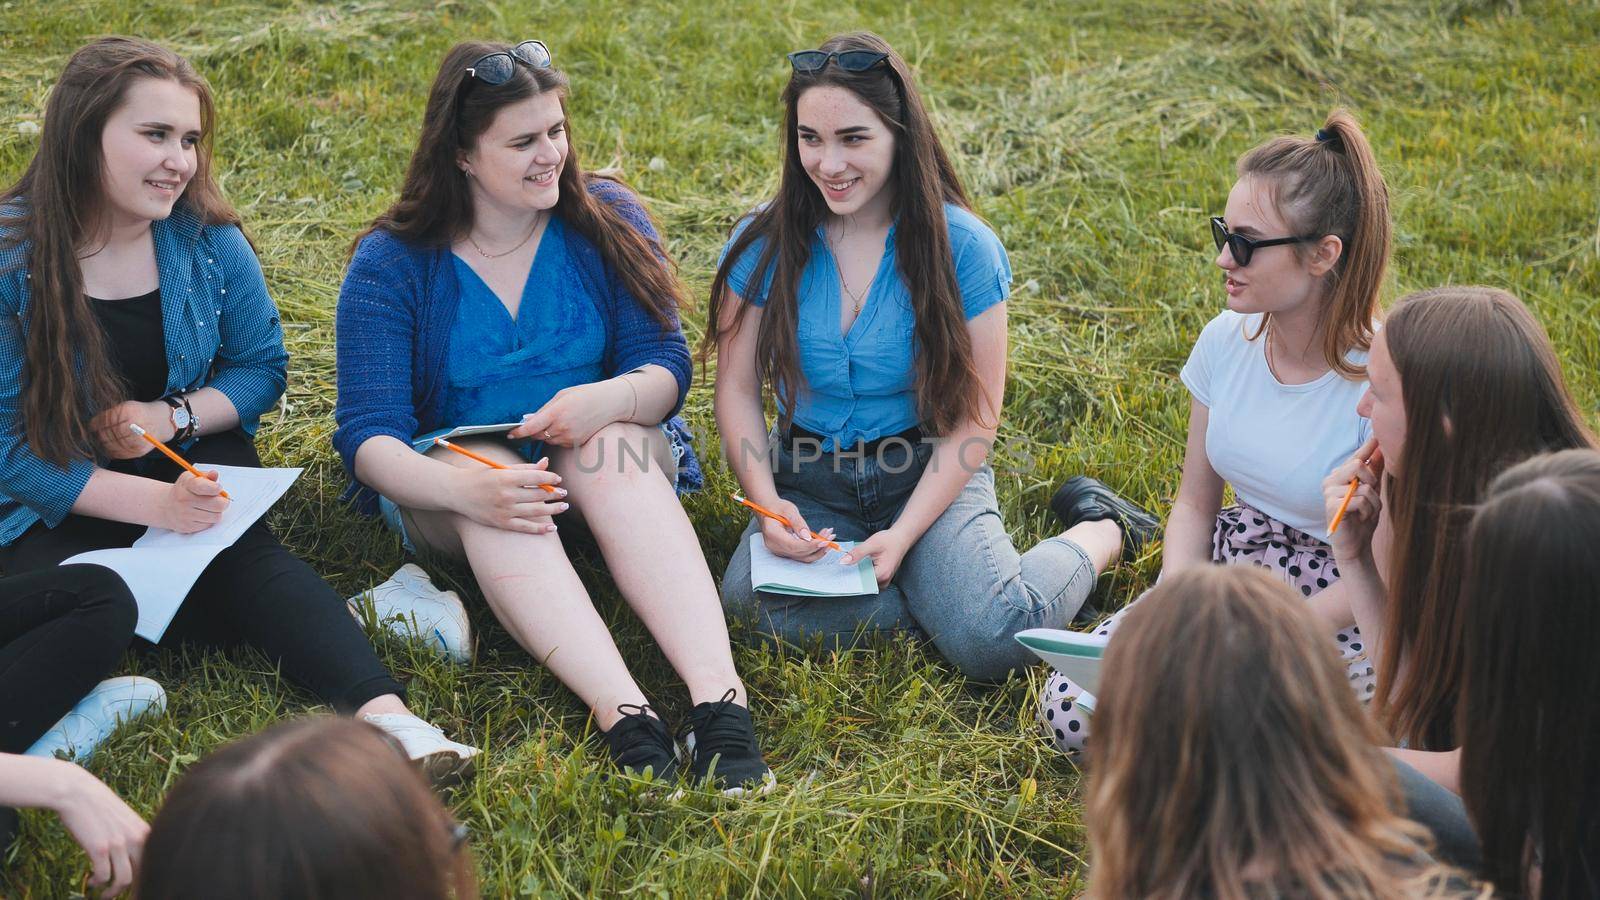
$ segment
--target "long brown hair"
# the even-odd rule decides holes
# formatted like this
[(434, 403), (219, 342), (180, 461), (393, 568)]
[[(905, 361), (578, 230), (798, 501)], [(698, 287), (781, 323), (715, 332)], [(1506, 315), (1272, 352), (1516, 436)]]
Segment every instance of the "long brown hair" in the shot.
[[(0, 246), (26, 246), (31, 295), (28, 317), (20, 425), (35, 455), (58, 464), (95, 455), (95, 443), (88, 424), (92, 414), (126, 399), (126, 388), (112, 368), (101, 329), (85, 294), (78, 258), (105, 208), (102, 138), (107, 120), (122, 104), (130, 86), (142, 78), (170, 80), (195, 92), (199, 102), (203, 130), (196, 151), (196, 169), (177, 203), (205, 224), (240, 224), (239, 216), (224, 198), (212, 172), (213, 99), (209, 86), (186, 59), (159, 45), (136, 38), (110, 37), (90, 42), (72, 55), (48, 97), (40, 142), (23, 176), (0, 195), (6, 218), (0, 224)], [(78, 404), (70, 402), (64, 415), (62, 403), (74, 397), (91, 411), (89, 416), (77, 414)]]
[[(1254, 148), (1238, 160), (1237, 175), (1266, 179), (1278, 211), (1296, 235), (1337, 235), (1343, 243), (1341, 255), (1327, 275), (1328, 290), (1323, 298), (1323, 355), (1328, 365), (1346, 379), (1364, 379), (1365, 367), (1348, 361), (1345, 355), (1353, 350), (1366, 351), (1372, 342), (1374, 320), (1379, 316), (1379, 293), (1390, 256), (1392, 237), (1387, 186), (1366, 136), (1351, 113), (1337, 108), (1328, 115), (1317, 137), (1281, 136)], [(1253, 339), (1266, 330), (1271, 314), (1266, 312)], [(1310, 244), (1296, 245), (1296, 253), (1305, 254)]]
[[(1459, 729), (1462, 741), (1461, 792), (1483, 846), (1484, 872), (1506, 895), (1559, 897), (1600, 896), (1600, 656), (1595, 652), (1600, 633), (1600, 453), (1585, 448), (1538, 456), (1507, 470), (1492, 483), (1470, 526), (1467, 555), (1471, 566), (1463, 596), (1465, 652)], [(1539, 891), (1531, 889), (1537, 864)]]
[(976, 370), (948, 236), (944, 203), (971, 210), (967, 195), (933, 127), (908, 65), (879, 35), (859, 32), (832, 37), (817, 48), (827, 53), (866, 50), (887, 54), (886, 65), (855, 73), (833, 64), (811, 73), (793, 72), (784, 92), (783, 165), (777, 196), (753, 214), (751, 222), (731, 244), (712, 282), (707, 329), (699, 352), (703, 363), (714, 352), (720, 337), (738, 331), (747, 307), (738, 306), (727, 325), (721, 320), (730, 301), (728, 282), (733, 266), (758, 238), (764, 242), (756, 268), (758, 285), (764, 272), (773, 272), (758, 333), (756, 355), (761, 382), (779, 395), (786, 429), (804, 378), (797, 341), (799, 279), (807, 263), (812, 236), (829, 212), (825, 200), (806, 172), (798, 152), (798, 100), (805, 91), (818, 86), (844, 87), (873, 109), (895, 136), (893, 175), (897, 266), (910, 291), (918, 347), (915, 382), (918, 412), (925, 425), (944, 435), (969, 422), (981, 421), (984, 392)]
[(1423, 831), (1392, 812), (1399, 795), (1394, 776), (1326, 638), (1297, 597), (1283, 583), (1252, 567), (1205, 565), (1165, 579), (1135, 605), (1106, 653), (1085, 813), (1092, 847), (1089, 894), (1095, 897), (1213, 897), (1224, 900), (1289, 894), (1313, 898), (1410, 898), (1442, 878), (1419, 854)]
[[(476, 60), (490, 53), (511, 51), (511, 45), (476, 41), (459, 43), (447, 52), (431, 87), (424, 114), (422, 130), (398, 199), (356, 239), (381, 228), (404, 240), (427, 246), (445, 246), (469, 234), (475, 218), (468, 181), (457, 163), (461, 153), (470, 152), (502, 108), (547, 91), (555, 91), (566, 115), (569, 80), (561, 70), (514, 64), (512, 77), (501, 85), (491, 85), (466, 74)], [(593, 243), (624, 286), (666, 329), (674, 328), (686, 295), (663, 248), (647, 239), (611, 205), (589, 193), (588, 186), (597, 176), (583, 172), (570, 117), (567, 122), (568, 154), (558, 178), (559, 198), (554, 210), (564, 223)]]
[(456, 823), (403, 754), (376, 728), (354, 720), (320, 717), (284, 723), (215, 751), (190, 768), (170, 792), (151, 827), (140, 868), (136, 895), (150, 900), (225, 897), (247, 900), (293, 897), (303, 900), (352, 900), (400, 897), (468, 900), (477, 896), (468, 853), (457, 836)]
[(1524, 459), (1545, 451), (1594, 446), (1595, 440), (1564, 383), (1558, 360), (1545, 332), (1517, 297), (1490, 287), (1446, 287), (1411, 294), (1397, 304), (1384, 325), (1384, 339), (1398, 375), (1406, 428), (1403, 454), (1385, 479), (1387, 511), (1392, 528), (1386, 620), (1381, 639), (1375, 710), (1392, 735), (1417, 749), (1448, 750), (1457, 746), (1455, 727), (1464, 665), (1461, 602), (1469, 562), (1463, 551), (1470, 512), (1496, 474)]

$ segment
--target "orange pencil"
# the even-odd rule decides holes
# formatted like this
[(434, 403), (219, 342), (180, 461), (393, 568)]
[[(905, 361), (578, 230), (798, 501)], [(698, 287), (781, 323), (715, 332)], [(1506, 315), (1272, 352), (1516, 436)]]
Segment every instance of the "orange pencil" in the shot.
[[(504, 470), (510, 468), (474, 452), (452, 443), (444, 438), (435, 438), (434, 443), (491, 467)], [(548, 493), (556, 493), (556, 489), (548, 484), (541, 484), (538, 486), (542, 488)]]
[[(733, 492), (732, 497), (735, 501), (761, 515), (774, 520), (793, 531), (793, 526), (787, 518), (772, 512)], [(832, 541), (826, 541), (827, 545), (833, 549), (843, 551), (842, 546)]]
[[(174, 462), (190, 473), (199, 478), (206, 478), (205, 474), (201, 472), (165, 445), (151, 436), (137, 424), (130, 423), (129, 427), (132, 432), (142, 437)], [(220, 494), (223, 498), (231, 499), (224, 489)]]
[[(1359, 484), (1359, 478), (1352, 477), (1346, 493), (1329, 526), (1329, 532), (1330, 536), (1336, 531)], [(1376, 448), (1372, 454), (1362, 463), (1369, 466), (1375, 460), (1382, 460), (1381, 448)]]

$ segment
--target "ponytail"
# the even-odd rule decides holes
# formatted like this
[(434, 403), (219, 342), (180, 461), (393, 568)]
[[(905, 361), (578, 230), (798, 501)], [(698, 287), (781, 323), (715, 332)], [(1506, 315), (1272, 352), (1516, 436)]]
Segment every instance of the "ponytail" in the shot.
[[(1365, 367), (1349, 362), (1346, 353), (1369, 350), (1379, 312), (1378, 300), (1391, 249), (1392, 235), (1387, 187), (1371, 147), (1355, 118), (1347, 110), (1337, 109), (1330, 113), (1314, 138), (1281, 136), (1253, 149), (1240, 159), (1237, 168), (1238, 177), (1255, 176), (1273, 180), (1278, 211), (1298, 234), (1340, 236), (1344, 249), (1327, 276), (1329, 284), (1324, 313), (1324, 356), (1330, 367), (1348, 379), (1364, 378)], [(1262, 330), (1270, 318), (1270, 313), (1263, 315)]]

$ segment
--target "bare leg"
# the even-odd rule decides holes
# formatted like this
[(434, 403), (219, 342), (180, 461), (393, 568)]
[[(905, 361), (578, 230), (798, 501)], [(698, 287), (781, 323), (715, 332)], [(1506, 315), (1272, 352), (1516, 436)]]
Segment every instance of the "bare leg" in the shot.
[(1097, 575), (1103, 573), (1120, 558), (1122, 547), (1122, 535), (1120, 527), (1110, 518), (1078, 523), (1060, 535), (1079, 545), (1089, 557)]
[(717, 701), (732, 687), (739, 704), (749, 706), (733, 661), (720, 599), (697, 537), (675, 493), (668, 468), (662, 465), (666, 441), (658, 429), (616, 422), (603, 428), (579, 448), (551, 448), (551, 469), (561, 474), (573, 512), (579, 513), (595, 537), (618, 588), (655, 639), (688, 688), (694, 703)]
[[(450, 512), (405, 510), (406, 525), (416, 545), (466, 558), (495, 616), (521, 646), (542, 663), (587, 704), (601, 729), (609, 730), (620, 717), (616, 706), (648, 702), (625, 665), (612, 637), (566, 555), (558, 534), (531, 535), (500, 530)], [(490, 441), (469, 444), (475, 452), (509, 464), (524, 461), (505, 446)], [(465, 457), (436, 449), (431, 455), (458, 466), (482, 465)], [(576, 489), (563, 475), (565, 485), (576, 494)]]

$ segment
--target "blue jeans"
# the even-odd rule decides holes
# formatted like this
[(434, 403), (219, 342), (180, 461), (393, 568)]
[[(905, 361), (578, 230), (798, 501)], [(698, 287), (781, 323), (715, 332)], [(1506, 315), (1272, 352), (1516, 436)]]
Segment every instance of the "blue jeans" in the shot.
[[(863, 634), (907, 634), (928, 640), (962, 673), (975, 680), (996, 681), (1038, 660), (1012, 638), (1017, 631), (1035, 627), (1062, 627), (1069, 623), (1094, 588), (1097, 575), (1084, 549), (1060, 536), (1047, 539), (1019, 555), (1002, 522), (995, 494), (993, 470), (986, 465), (972, 474), (964, 489), (907, 553), (893, 580), (876, 594), (850, 597), (808, 597), (752, 590), (748, 539), (760, 529), (754, 518), (744, 532), (722, 580), (722, 601), (730, 619), (751, 624), (759, 634), (800, 645), (821, 635), (826, 646), (849, 647)], [(933, 455), (932, 443), (887, 443), (876, 452), (796, 453), (780, 438), (772, 454), (775, 485), (780, 496), (796, 505), (811, 528), (833, 527), (838, 540), (859, 541), (889, 527), (900, 514)]]

